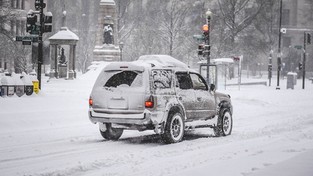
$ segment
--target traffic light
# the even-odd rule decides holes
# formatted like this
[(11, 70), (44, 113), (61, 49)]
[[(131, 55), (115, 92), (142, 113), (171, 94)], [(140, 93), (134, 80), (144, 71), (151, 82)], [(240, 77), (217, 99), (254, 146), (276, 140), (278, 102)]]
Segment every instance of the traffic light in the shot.
[(234, 55), (233, 60), (238, 62), (239, 60), (240, 62), (240, 57), (236, 56), (235, 57)]
[(268, 64), (268, 77), (269, 79), (272, 78), (272, 64)]
[(307, 38), (307, 44), (311, 44), (311, 34), (309, 33), (308, 32), (306, 36)]
[(268, 66), (268, 71), (271, 72), (272, 72), (272, 65), (270, 63)]
[(44, 32), (52, 32), (52, 16), (53, 16), (51, 12), (46, 12), (44, 16)]
[(204, 45), (203, 44), (199, 44), (198, 47), (198, 55), (201, 56), (203, 55), (204, 47)]
[(300, 62), (299, 61), (298, 69), (301, 70), (303, 69), (303, 64)]
[(204, 36), (207, 36), (209, 33), (209, 25), (205, 24), (205, 26), (204, 24), (202, 28)]
[(45, 8), (46, 7), (46, 3), (40, 2), (44, 0), (35, 0), (35, 9), (38, 11)]
[(36, 24), (37, 22), (37, 16), (33, 13), (34, 12), (30, 10), (27, 15), (27, 18), (26, 31), (31, 34), (35, 34), (39, 31), (37, 31), (38, 28)]

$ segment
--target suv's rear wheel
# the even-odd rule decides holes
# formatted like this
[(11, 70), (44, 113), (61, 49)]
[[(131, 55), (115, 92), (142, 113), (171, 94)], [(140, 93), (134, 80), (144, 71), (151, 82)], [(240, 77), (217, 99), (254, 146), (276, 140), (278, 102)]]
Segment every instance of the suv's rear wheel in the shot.
[(232, 126), (233, 122), (232, 119), (232, 115), (229, 109), (227, 108), (221, 108), (218, 119), (217, 125), (214, 129), (214, 132), (216, 136), (226, 136), (231, 134), (232, 130)]
[(168, 117), (164, 132), (161, 136), (164, 142), (168, 144), (171, 143), (176, 143), (181, 141), (184, 135), (184, 129), (185, 127), (183, 118), (180, 112), (171, 112)]
[(106, 129), (105, 131), (101, 131), (100, 129), (100, 135), (101, 133), (102, 137), (108, 140), (118, 140), (121, 136), (123, 132), (123, 129), (119, 128), (113, 128), (112, 129), (111, 124), (106, 124)]

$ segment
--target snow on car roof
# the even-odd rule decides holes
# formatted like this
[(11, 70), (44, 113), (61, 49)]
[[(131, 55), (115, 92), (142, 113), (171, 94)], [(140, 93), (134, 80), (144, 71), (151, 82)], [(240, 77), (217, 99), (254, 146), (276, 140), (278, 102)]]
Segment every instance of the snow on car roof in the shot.
[[(142, 55), (144, 56), (140, 56), (138, 60), (130, 62), (114, 62), (110, 63), (103, 68), (104, 71), (123, 70), (136, 70), (142, 72), (146, 69), (148, 70), (153, 68), (156, 69), (162, 69), (166, 68), (178, 70), (186, 70), (190, 71), (191, 70), (188, 66), (188, 65), (168, 55)], [(98, 67), (96, 66), (100, 63), (95, 62), (94, 64), (93, 62), (93, 66)], [(90, 70), (92, 69), (91, 67)]]
[[(234, 63), (234, 62), (233, 58), (215, 58), (217, 59), (212, 59), (211, 58), (210, 63), (217, 64), (229, 64)], [(200, 64), (206, 64), (207, 62), (207, 60), (203, 60), (198, 62)]]
[(163, 67), (177, 67), (185, 69), (189, 69), (188, 65), (168, 55), (144, 55), (139, 57), (138, 61), (140, 61), (144, 63), (152, 64), (156, 66)]
[(135, 70), (141, 72), (143, 72), (145, 69), (144, 65), (136, 63), (137, 62), (115, 62), (117, 63), (112, 63), (108, 65), (104, 68), (104, 71), (108, 71), (121, 70)]

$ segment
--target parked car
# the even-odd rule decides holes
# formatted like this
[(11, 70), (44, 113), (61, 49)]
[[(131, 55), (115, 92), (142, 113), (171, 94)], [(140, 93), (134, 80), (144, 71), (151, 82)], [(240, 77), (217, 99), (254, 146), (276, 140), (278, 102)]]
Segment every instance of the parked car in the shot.
[(232, 114), (233, 110), (230, 97), (229, 95), (216, 92), (213, 84), (209, 86), (200, 74), (193, 70), (189, 69), (187, 65), (167, 55), (149, 55), (141, 56), (137, 61), (131, 62), (119, 62), (110, 64), (103, 69), (96, 81), (90, 96), (89, 103), (89, 119), (94, 123), (98, 123), (101, 135), (106, 139), (111, 140), (118, 140), (121, 136), (124, 130), (153, 130), (160, 135), (165, 143), (173, 143), (180, 142), (183, 138), (185, 130), (201, 127), (209, 127), (213, 128), (216, 136), (226, 136), (231, 134), (232, 128)]

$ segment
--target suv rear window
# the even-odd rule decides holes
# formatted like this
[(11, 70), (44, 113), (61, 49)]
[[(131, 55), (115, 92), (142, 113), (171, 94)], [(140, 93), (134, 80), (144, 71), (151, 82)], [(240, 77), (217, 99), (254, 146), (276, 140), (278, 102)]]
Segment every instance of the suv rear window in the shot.
[(140, 73), (132, 71), (120, 71), (118, 72), (108, 73), (112, 75), (105, 84), (104, 87), (117, 87), (123, 85), (127, 85), (131, 87), (138, 87), (142, 86), (142, 73)]

